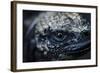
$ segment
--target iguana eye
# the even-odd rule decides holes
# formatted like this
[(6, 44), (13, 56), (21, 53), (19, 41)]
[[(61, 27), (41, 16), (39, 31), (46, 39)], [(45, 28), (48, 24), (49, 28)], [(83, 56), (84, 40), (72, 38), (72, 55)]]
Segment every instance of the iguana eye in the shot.
[(52, 38), (54, 40), (58, 42), (60, 41), (64, 41), (67, 37), (68, 36), (68, 32), (60, 31), (56, 31), (49, 34), (52, 34), (50, 35)]
[(63, 34), (58, 32), (57, 35), (58, 38), (62, 38), (63, 36)]

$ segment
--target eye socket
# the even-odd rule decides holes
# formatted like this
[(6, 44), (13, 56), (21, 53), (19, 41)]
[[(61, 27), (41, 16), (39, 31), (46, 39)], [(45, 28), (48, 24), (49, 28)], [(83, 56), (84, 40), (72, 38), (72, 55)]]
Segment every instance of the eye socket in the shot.
[(62, 38), (64, 36), (63, 33), (57, 33), (57, 35), (55, 35), (59, 38)]
[(49, 34), (51, 35), (49, 37), (56, 41), (59, 41), (57, 42), (65, 40), (68, 36), (69, 33), (68, 32), (60, 31), (55, 31)]
[(63, 41), (65, 39), (66, 35), (64, 35), (61, 33), (57, 33), (57, 35), (53, 35), (54, 40), (59, 41)]

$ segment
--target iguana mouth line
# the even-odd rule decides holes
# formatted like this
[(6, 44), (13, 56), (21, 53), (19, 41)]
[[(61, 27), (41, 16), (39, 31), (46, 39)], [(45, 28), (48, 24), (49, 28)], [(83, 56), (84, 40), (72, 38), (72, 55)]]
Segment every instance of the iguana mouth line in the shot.
[[(77, 52), (83, 50), (85, 49), (83, 48), (88, 48), (88, 45), (90, 48), (89, 44), (90, 46), (90, 41), (85, 41), (87, 42), (77, 43), (79, 44), (74, 44), (62, 47), (58, 47), (54, 48), (56, 49), (52, 48), (49, 50), (53, 50), (52, 53), (55, 49), (55, 52), (60, 51), (61, 52), (67, 52), (65, 53), (69, 52), (69, 53), (77, 51)], [(50, 47), (49, 46), (49, 48), (50, 48)], [(57, 49), (58, 49), (58, 50), (57, 51)], [(60, 49), (61, 50), (59, 50), (59, 49)]]

